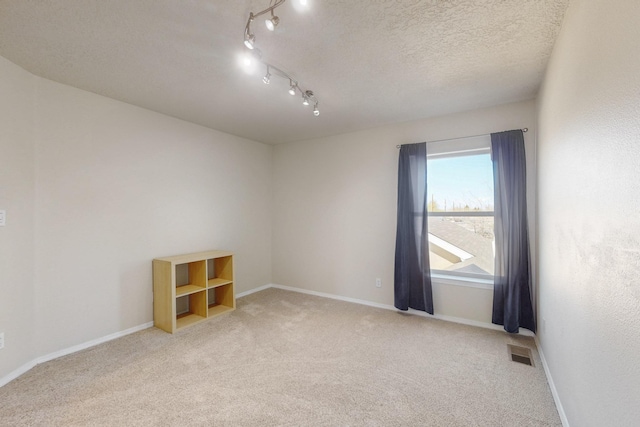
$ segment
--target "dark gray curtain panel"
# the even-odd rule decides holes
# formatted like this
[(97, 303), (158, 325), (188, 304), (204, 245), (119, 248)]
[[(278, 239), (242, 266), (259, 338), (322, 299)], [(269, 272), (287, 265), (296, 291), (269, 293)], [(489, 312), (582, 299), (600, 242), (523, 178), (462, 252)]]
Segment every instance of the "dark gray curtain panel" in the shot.
[(523, 131), (518, 130), (491, 134), (491, 146), (494, 176), (495, 246), (495, 274), (492, 322), (503, 326), (508, 333), (519, 333), (519, 326), (535, 332), (535, 323), (531, 297), (531, 279), (526, 194), (526, 164)]
[(401, 310), (407, 310), (411, 308), (433, 314), (433, 302), (428, 249), (426, 179), (426, 143), (402, 145), (400, 149), (398, 176), (397, 229), (396, 241), (394, 287), (395, 295), (395, 307)]

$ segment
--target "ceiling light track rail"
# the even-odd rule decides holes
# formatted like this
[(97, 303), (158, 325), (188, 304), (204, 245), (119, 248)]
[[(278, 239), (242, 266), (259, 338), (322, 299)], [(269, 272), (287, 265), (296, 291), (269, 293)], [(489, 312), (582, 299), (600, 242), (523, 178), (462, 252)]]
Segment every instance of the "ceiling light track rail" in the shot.
[(270, 84), (273, 75), (289, 80), (289, 88), (288, 93), (294, 97), (298, 92), (301, 96), (303, 105), (307, 106), (313, 104), (313, 114), (319, 117), (319, 101), (313, 91), (301, 88), (299, 82), (293, 78), (290, 74), (279, 68), (263, 60), (261, 51), (255, 45), (256, 40), (255, 35), (251, 30), (251, 23), (258, 17), (271, 12), (271, 17), (265, 21), (268, 30), (274, 31), (280, 21), (278, 16), (274, 15), (274, 10), (283, 4), (287, 0), (271, 0), (269, 7), (256, 13), (250, 12), (245, 28), (244, 35), (244, 44), (246, 48), (251, 50), (255, 58), (261, 63), (266, 66), (266, 73), (262, 80), (266, 84)]
[(271, 6), (259, 12), (255, 13), (250, 13), (249, 22), (248, 20), (247, 27), (251, 21), (251, 20), (267, 13), (272, 12), (272, 17), (273, 15), (273, 11), (278, 7), (283, 4), (286, 0), (276, 0), (274, 4), (273, 0)]

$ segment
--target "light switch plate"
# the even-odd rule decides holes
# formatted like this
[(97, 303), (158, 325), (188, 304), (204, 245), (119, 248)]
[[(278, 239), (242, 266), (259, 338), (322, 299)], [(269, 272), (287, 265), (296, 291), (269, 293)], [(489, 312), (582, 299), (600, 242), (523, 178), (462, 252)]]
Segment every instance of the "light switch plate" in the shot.
[(0, 226), (5, 226), (6, 224), (6, 211), (4, 210), (0, 210)]

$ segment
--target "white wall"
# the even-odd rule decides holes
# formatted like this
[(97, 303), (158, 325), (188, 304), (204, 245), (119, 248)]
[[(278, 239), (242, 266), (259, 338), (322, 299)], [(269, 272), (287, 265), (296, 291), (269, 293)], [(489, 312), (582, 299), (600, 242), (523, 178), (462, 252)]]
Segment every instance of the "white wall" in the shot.
[(0, 378), (34, 357), (33, 337), (34, 333), (34, 309), (33, 305), (34, 285), (34, 215), (33, 211), (35, 192), (34, 165), (33, 115), (35, 88), (35, 77), (0, 56), (0, 210), (5, 210), (7, 214), (6, 226), (0, 228), (0, 331), (5, 333), (5, 348), (0, 351)]
[(640, 425), (640, 259), (640, 75), (639, 25), (640, 2), (624, 0), (573, 0), (569, 8), (549, 66), (539, 100), (539, 248), (540, 295), (539, 316), (543, 319), (539, 339), (568, 421), (573, 426), (636, 426)]
[[(7, 330), (7, 348), (1, 352), (15, 351), (14, 330), (24, 335), (25, 342), (34, 342), (33, 353), (22, 352), (15, 358), (23, 362), (152, 321), (152, 258), (211, 249), (227, 249), (235, 252), (236, 293), (268, 284), (271, 278), (271, 205), (272, 147), (226, 134), (33, 76), (3, 61), (1, 82), (17, 73), (16, 80), (35, 81), (36, 101), (25, 108), (18, 98), (31, 96), (28, 85), (2, 104), (3, 109), (19, 109), (12, 122), (17, 138), (33, 137), (31, 145), (24, 148), (15, 141), (8, 145), (12, 158), (6, 161), (2, 153), (3, 176), (8, 173), (9, 189), (0, 193), (8, 201), (9, 225), (2, 233), (16, 229), (15, 238), (24, 237), (25, 243), (2, 244), (3, 251), (16, 251), (9, 273), (3, 273), (2, 321)], [(17, 367), (1, 359), (0, 377)], [(13, 295), (7, 305), (12, 309), (5, 316), (4, 295)], [(31, 328), (19, 324), (27, 320), (35, 322)]]
[[(393, 305), (393, 277), (395, 244), (398, 144), (412, 143), (473, 135), (526, 127), (531, 130), (525, 135), (530, 172), (535, 171), (535, 103), (530, 101), (465, 113), (383, 127), (376, 129), (302, 142), (277, 145), (274, 149), (273, 283), (389, 305)], [(434, 284), (434, 302), (436, 314), (457, 317), (484, 323), (491, 323), (492, 290)], [(535, 211), (535, 180), (532, 173), (530, 193), (531, 221)], [(375, 278), (382, 278), (382, 288), (375, 288)]]

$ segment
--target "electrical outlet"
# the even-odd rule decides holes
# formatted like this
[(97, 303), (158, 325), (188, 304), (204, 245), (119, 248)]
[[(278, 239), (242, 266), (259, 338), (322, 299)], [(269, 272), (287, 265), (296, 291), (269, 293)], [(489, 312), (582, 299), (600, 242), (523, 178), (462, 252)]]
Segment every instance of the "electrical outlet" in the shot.
[(376, 278), (375, 284), (377, 288), (381, 288), (382, 284), (381, 280), (380, 278)]
[(4, 333), (0, 333), (0, 349), (3, 349), (4, 347)]
[(4, 210), (0, 210), (0, 226), (5, 226), (6, 224), (6, 211)]

